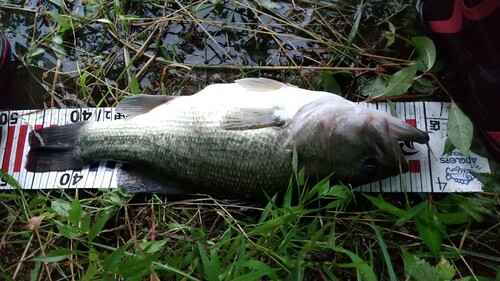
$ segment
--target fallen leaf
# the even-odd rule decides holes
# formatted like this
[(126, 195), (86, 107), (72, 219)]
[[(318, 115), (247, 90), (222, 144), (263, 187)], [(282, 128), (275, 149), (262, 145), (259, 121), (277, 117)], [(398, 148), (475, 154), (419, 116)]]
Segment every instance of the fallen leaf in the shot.
[(30, 218), (26, 226), (28, 230), (32, 231), (40, 227), (42, 221), (45, 217), (45, 215), (41, 215), (37, 216)]

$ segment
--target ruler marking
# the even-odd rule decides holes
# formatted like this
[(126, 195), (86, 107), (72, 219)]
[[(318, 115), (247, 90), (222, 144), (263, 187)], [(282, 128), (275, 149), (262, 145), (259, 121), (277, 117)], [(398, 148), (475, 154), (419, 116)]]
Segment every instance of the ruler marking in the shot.
[(5, 140), (4, 133), (5, 132), (4, 127), (2, 124), (0, 127), (0, 152), (2, 152), (4, 153), (3, 157), (0, 157), (0, 162), (1, 160), (0, 166), (2, 170), (2, 171), (6, 172), (8, 171), (4, 171), (3, 166), (5, 154), (5, 146), (3, 140)]
[(13, 147), (15, 128), (14, 126), (8, 126), (7, 133), (7, 141), (4, 156), (4, 161), (2, 166), (2, 170), (7, 173), (9, 173), (9, 168), (10, 164), (11, 154)]
[[(51, 116), (49, 126), (51, 127), (55, 127), (59, 125), (57, 124), (61, 124), (61, 125), (65, 124), (64, 119), (61, 123), (60, 116), (64, 110), (65, 109), (60, 109), (62, 110), (51, 110)], [(45, 183), (44, 189), (46, 185), (46, 187), (53, 186), (57, 188), (61, 188), (58, 182), (57, 183), (58, 177), (58, 171), (54, 171), (52, 172), (47, 172), (47, 180)]]
[[(32, 189), (36, 186), (37, 173), (31, 172), (27, 172), (26, 181), (25, 179), (25, 184), (23, 187), (27, 188)], [(36, 124), (37, 119), (35, 115), (35, 124), (33, 128), (34, 130), (38, 130), (42, 128), (44, 126), (41, 124)], [(26, 150), (29, 151), (29, 142)], [(28, 154), (26, 151), (26, 153), (26, 157)], [(27, 157), (26, 158), (27, 161)]]
[[(55, 109), (46, 109), (44, 113), (44, 118), (43, 127), (53, 127), (54, 121), (53, 121), (55, 113)], [(40, 175), (39, 184), (37, 188), (37, 189), (48, 188), (49, 188), (49, 180), (53, 172), (46, 172), (42, 173), (37, 173)], [(55, 188), (55, 186), (52, 187)]]
[(24, 139), (21, 143), (22, 148), (17, 158), (20, 159), (19, 168), (20, 174), (19, 178), (19, 182), (22, 187), (26, 189), (31, 189), (31, 183), (32, 175), (28, 174), (32, 174), (25, 169), (26, 161), (29, 149), (28, 139), (27, 139), (29, 132), (32, 128), (32, 123), (34, 123), (35, 111), (25, 110), (21, 112), (22, 120), (22, 126), (25, 126)]
[(24, 151), (28, 126), (27, 124), (20, 125), (19, 136), (17, 143), (17, 146), (15, 155), (14, 172), (21, 172), (21, 165), (24, 155)]
[[(428, 149), (427, 154), (427, 159), (429, 163), (428, 168), (429, 175), (430, 181), (428, 182), (430, 186), (430, 191), (433, 192), (434, 192), (434, 184), (432, 172), (431, 151), (432, 150)], [(428, 122), (427, 115), (427, 102), (423, 102), (422, 104), (423, 108), (423, 113), (422, 111), (425, 121), (425, 132), (429, 132)], [(432, 137), (432, 135), (428, 135), (431, 137)]]

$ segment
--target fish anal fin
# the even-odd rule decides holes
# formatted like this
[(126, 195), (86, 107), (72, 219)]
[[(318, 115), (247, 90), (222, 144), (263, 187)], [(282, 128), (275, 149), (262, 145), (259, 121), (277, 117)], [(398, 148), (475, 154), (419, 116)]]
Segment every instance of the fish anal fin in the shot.
[(182, 185), (175, 181), (170, 181), (167, 179), (161, 179), (153, 176), (144, 169), (138, 168), (125, 164), (117, 170), (117, 181), (118, 187), (128, 193), (164, 194), (172, 195), (177, 194), (185, 194), (187, 193), (186, 189), (182, 187)]
[(156, 107), (166, 103), (176, 98), (175, 96), (149, 95), (141, 94), (139, 95), (131, 96), (127, 97), (118, 103), (116, 109), (119, 112), (127, 115), (130, 117), (132, 117), (146, 113)]
[(241, 108), (241, 109), (228, 113), (223, 119), (221, 123), (221, 127), (227, 130), (249, 130), (262, 128), (269, 127), (280, 127), (284, 125), (285, 121), (278, 117), (275, 113), (276, 108)]

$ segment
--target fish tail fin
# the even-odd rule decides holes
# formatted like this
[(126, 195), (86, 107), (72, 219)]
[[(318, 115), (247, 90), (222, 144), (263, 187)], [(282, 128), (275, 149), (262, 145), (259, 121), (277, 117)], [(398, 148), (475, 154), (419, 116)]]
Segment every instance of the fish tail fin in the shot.
[(77, 168), (82, 166), (82, 162), (74, 157), (75, 143), (79, 135), (79, 132), (86, 123), (80, 122), (75, 123), (62, 126), (42, 128), (31, 132), (29, 138), (30, 150), (27, 157), (26, 170), (34, 172), (38, 172), (59, 171)]

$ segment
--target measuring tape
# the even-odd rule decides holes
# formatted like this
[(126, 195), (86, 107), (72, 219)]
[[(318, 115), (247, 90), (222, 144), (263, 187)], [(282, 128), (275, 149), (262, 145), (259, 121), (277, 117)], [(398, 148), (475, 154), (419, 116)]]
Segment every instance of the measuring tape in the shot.
[[(430, 138), (429, 145), (434, 153), (429, 152), (426, 145), (409, 142), (401, 142), (400, 145), (409, 163), (410, 171), (402, 175), (358, 187), (356, 191), (373, 192), (474, 192), (481, 191), (481, 183), (474, 177), (474, 173), (491, 172), (487, 158), (472, 153), (467, 158), (460, 152), (456, 150), (442, 156), (446, 137), (446, 125), (450, 103), (432, 102), (402, 102), (395, 104), (397, 116), (413, 126), (429, 133)], [(0, 169), (10, 175), (25, 189), (104, 188), (118, 188), (118, 182), (124, 181), (125, 174), (120, 172), (121, 164), (109, 161), (98, 163), (73, 170), (40, 173), (30, 172), (25, 169), (26, 159), (29, 149), (28, 136), (31, 131), (44, 127), (57, 126), (81, 121), (107, 122), (119, 119), (126, 118), (123, 114), (116, 112), (114, 108), (83, 108), (77, 109), (17, 110), (0, 112)], [(389, 107), (387, 103), (363, 104), (389, 113)], [(0, 190), (13, 189), (2, 177), (0, 181)]]

